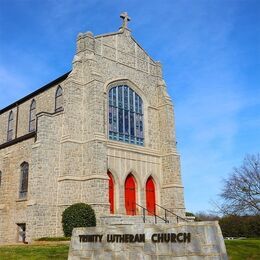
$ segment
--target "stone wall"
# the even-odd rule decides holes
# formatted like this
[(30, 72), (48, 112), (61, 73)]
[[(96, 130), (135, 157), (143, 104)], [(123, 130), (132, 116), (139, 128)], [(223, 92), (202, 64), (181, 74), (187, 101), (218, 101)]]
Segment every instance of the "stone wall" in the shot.
[(40, 114), (38, 120), (38, 125), (37, 140), (32, 147), (32, 173), (29, 181), (30, 191), (30, 195), (33, 199), (33, 200), (28, 209), (28, 219), (27, 224), (28, 226), (27, 241), (31, 241), (32, 239), (47, 236), (57, 236), (57, 225), (60, 225), (60, 216), (58, 216), (58, 181), (60, 165), (60, 146), (61, 132), (62, 128), (60, 127), (62, 120), (63, 112), (52, 115), (45, 113)]
[[(18, 101), (18, 104), (6, 111), (0, 114), (0, 145), (7, 143), (7, 130), (9, 113), (12, 111), (14, 116), (13, 123), (13, 141), (29, 133), (29, 112), (31, 103), (33, 99), (36, 101), (36, 111), (39, 130), (37, 134), (37, 139), (42, 141), (47, 140), (48, 146), (46, 150), (40, 148), (40, 152), (37, 151), (37, 147), (41, 147), (39, 142), (35, 143), (35, 138), (32, 137), (21, 142), (0, 149), (0, 171), (2, 171), (2, 184), (0, 188), (0, 243), (7, 242), (17, 242), (18, 232), (17, 223), (26, 223), (26, 229), (27, 241), (36, 234), (41, 237), (41, 232), (45, 234), (41, 229), (46, 230), (46, 225), (49, 225), (47, 218), (41, 219), (45, 215), (55, 216), (53, 223), (56, 227), (56, 212), (57, 210), (56, 203), (49, 203), (53, 198), (53, 191), (51, 186), (57, 185), (57, 181), (54, 183), (52, 178), (47, 177), (49, 173), (57, 172), (58, 166), (49, 170), (51, 166), (52, 152), (58, 146), (54, 146), (53, 140), (55, 136), (51, 130), (51, 125), (48, 121), (46, 127), (42, 127), (40, 120), (43, 112), (46, 115), (55, 113), (55, 93), (58, 86), (63, 86), (62, 80), (49, 87), (44, 91), (34, 95), (28, 99), (26, 98), (24, 102)], [(19, 199), (18, 195), (20, 182), (20, 164), (25, 161), (29, 163), (29, 176), (27, 197), (23, 199)], [(55, 130), (60, 137), (61, 122), (57, 122), (55, 119), (51, 122), (57, 126)], [(56, 235), (55, 227), (47, 235)], [(42, 162), (42, 170), (37, 169), (36, 165)], [(39, 199), (44, 196), (43, 200)]]
[[(70, 246), (69, 255), (68, 260), (90, 259), (121, 259), (130, 260), (134, 259), (138, 260), (145, 259), (149, 260), (158, 259), (169, 259), (192, 260), (198, 259), (223, 260), (227, 260), (227, 254), (222, 234), (219, 226), (217, 222), (201, 222), (174, 224), (149, 224), (109, 226), (105, 225), (97, 227), (83, 228), (74, 228)], [(117, 236), (113, 242), (112, 234)], [(106, 235), (109, 235), (109, 243)], [(138, 235), (135, 241), (136, 233)]]
[(30, 191), (30, 185), (26, 198), (22, 199), (19, 198), (20, 176), (21, 173), (20, 166), (23, 162), (29, 162), (29, 179), (32, 175), (31, 167), (32, 163), (32, 154), (31, 147), (34, 142), (34, 139), (30, 139), (23, 142), (19, 143), (14, 146), (11, 146), (0, 151), (0, 168), (2, 172), (2, 179), (0, 189), (0, 243), (7, 242), (12, 242), (17, 240), (17, 223), (26, 223), (28, 219), (27, 214), (27, 210), (28, 204), (31, 200)]

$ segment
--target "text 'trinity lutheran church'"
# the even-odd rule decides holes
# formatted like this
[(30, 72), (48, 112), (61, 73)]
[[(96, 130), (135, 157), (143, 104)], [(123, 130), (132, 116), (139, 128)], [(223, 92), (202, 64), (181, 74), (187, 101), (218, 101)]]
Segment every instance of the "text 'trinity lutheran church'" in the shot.
[(148, 214), (162, 216), (166, 209), (184, 218), (185, 212), (180, 170), (180, 158), (176, 149), (175, 130), (173, 115), (173, 105), (163, 80), (161, 64), (153, 60), (135, 40), (127, 26), (129, 19), (127, 13), (122, 13), (123, 25), (117, 32), (94, 36), (91, 32), (81, 33), (77, 36), (76, 51), (72, 64), (72, 70), (30, 94), (0, 110), (0, 243), (22, 241), (21, 233), (26, 234), (26, 241), (48, 236), (63, 236), (61, 217), (64, 210), (74, 203), (83, 202), (92, 206), (96, 213), (98, 223), (102, 222), (131, 221), (141, 216), (144, 207)]

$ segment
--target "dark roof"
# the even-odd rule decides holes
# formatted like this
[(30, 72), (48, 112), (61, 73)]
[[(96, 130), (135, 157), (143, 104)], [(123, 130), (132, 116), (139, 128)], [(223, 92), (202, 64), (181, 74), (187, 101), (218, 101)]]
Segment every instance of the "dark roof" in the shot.
[(35, 131), (30, 133), (29, 133), (22, 136), (14, 139), (10, 141), (4, 143), (0, 145), (0, 150), (12, 145), (23, 141), (34, 137), (35, 139), (36, 135), (36, 132)]
[(0, 110), (0, 114), (1, 114), (24, 102), (32, 98), (48, 89), (62, 81), (66, 79), (71, 71), (68, 72), (56, 79), (47, 84), (33, 92), (24, 97), (13, 103)]

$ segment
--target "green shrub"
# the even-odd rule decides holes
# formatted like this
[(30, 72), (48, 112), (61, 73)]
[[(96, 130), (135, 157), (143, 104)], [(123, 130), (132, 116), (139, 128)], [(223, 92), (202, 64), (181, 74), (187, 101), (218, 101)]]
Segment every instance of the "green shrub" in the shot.
[(186, 212), (186, 216), (189, 217), (195, 217), (195, 215), (194, 214), (190, 212)]
[(72, 235), (72, 232), (73, 228), (78, 227), (89, 227), (96, 226), (96, 219), (94, 210), (89, 205), (82, 203), (76, 203), (65, 209), (62, 215), (62, 222), (64, 235), (67, 237)]

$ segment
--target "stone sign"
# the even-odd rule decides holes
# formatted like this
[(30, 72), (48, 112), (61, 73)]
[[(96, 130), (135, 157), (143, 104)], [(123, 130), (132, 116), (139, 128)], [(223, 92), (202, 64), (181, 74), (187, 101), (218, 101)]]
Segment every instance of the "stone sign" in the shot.
[(143, 259), (147, 260), (160, 259), (179, 259), (183, 260), (188, 259), (208, 259), (212, 260), (223, 259), (228, 259), (224, 242), (220, 228), (217, 221), (211, 221), (207, 222), (200, 222), (172, 224), (160, 224), (116, 225), (112, 226), (106, 225), (96, 227), (84, 228), (74, 228), (71, 241), (68, 260), (93, 259), (101, 259), (136, 260)]

